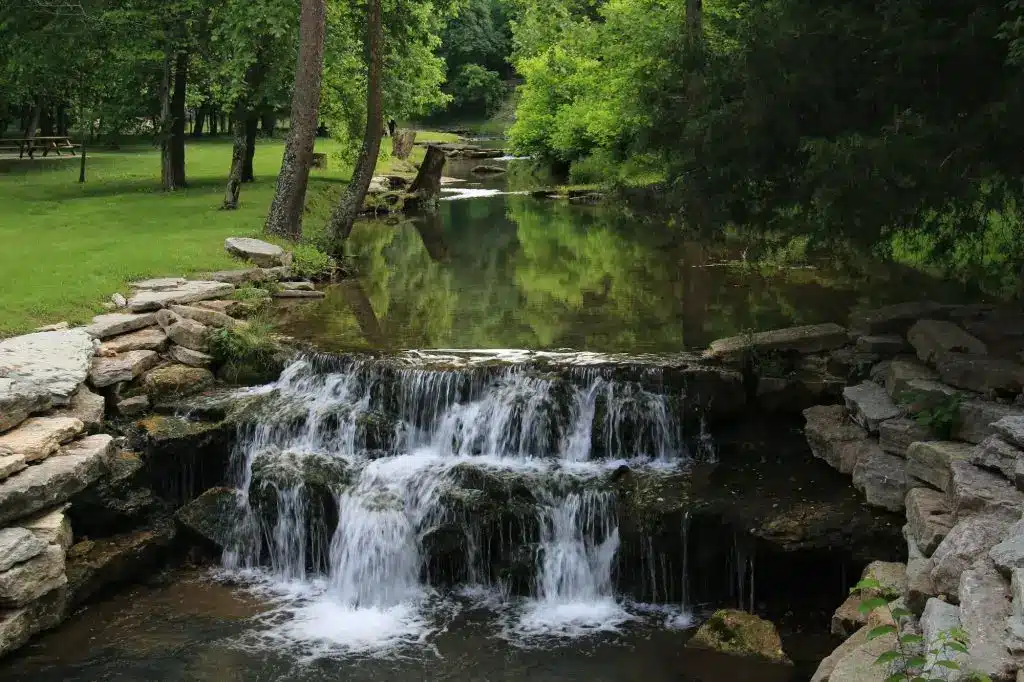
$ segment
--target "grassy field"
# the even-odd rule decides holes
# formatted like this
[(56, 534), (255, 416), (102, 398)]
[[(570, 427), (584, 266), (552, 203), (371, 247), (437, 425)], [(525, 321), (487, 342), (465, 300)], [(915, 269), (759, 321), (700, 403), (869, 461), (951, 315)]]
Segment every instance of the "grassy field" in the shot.
[[(283, 150), (283, 140), (259, 141), (254, 162), (255, 183), (243, 185), (239, 210), (219, 211), (232, 152), (228, 137), (191, 142), (187, 149), (188, 189), (168, 194), (159, 190), (159, 153), (149, 142), (112, 152), (89, 153), (87, 184), (78, 184), (78, 160), (51, 159), (23, 160), (0, 158), (0, 338), (63, 320), (79, 324), (103, 309), (101, 305), (115, 290), (127, 293), (126, 282), (149, 276), (176, 276), (240, 266), (223, 252), (223, 239), (229, 236), (256, 236), (261, 230), (272, 196)], [(351, 170), (339, 161), (337, 144), (329, 140), (318, 140), (316, 150), (329, 154), (329, 169), (313, 171), (310, 189), (322, 197), (328, 189), (340, 191)], [(327, 216), (309, 214), (305, 219), (311, 228)], [(378, 172), (396, 170), (389, 161)], [(330, 210), (322, 201), (318, 211)]]

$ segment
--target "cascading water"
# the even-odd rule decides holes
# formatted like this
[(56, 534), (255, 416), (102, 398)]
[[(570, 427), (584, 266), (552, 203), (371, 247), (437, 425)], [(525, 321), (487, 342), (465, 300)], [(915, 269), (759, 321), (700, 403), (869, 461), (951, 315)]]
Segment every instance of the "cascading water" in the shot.
[(531, 596), (509, 630), (520, 635), (569, 634), (617, 626), (631, 617), (615, 597), (613, 575), (619, 536), (615, 496), (606, 483), (617, 466), (674, 467), (688, 462), (675, 398), (645, 389), (640, 383), (609, 379), (596, 370), (574, 371), (565, 376), (520, 364), (463, 371), (400, 368), (386, 362), (303, 359), (291, 365), (269, 392), (258, 423), (241, 433), (235, 456), (237, 486), (245, 517), (223, 559), (226, 569), (267, 576), (282, 593), (302, 598), (276, 631), (285, 638), (326, 643), (349, 650), (371, 650), (421, 638), (429, 628), (426, 604), (432, 598), (431, 571), (509, 593), (515, 568), (527, 563)]

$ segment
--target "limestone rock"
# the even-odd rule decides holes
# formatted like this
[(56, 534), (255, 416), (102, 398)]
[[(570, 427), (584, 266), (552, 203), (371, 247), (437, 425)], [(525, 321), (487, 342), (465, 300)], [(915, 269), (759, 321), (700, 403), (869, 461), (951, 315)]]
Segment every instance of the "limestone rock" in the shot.
[(129, 285), (134, 289), (155, 291), (162, 291), (176, 289), (183, 285), (188, 281), (184, 278), (176, 277), (163, 277), (133, 282)]
[(1004, 417), (992, 424), (992, 428), (1004, 439), (1008, 442), (1013, 444), (1019, 448), (1024, 448), (1024, 415), (1018, 416), (1010, 416)]
[(177, 362), (190, 367), (206, 368), (212, 365), (214, 359), (212, 355), (205, 353), (189, 349), (182, 346), (175, 345), (170, 348), (168, 353), (169, 357)]
[(989, 555), (997, 569), (1005, 576), (1009, 578), (1015, 569), (1024, 569), (1024, 521), (1019, 521), (1010, 527), (1005, 538), (990, 550)]
[(236, 491), (229, 488), (211, 488), (194, 500), (179, 509), (175, 515), (178, 522), (197, 536), (219, 548), (226, 547), (235, 537), (235, 529), (245, 514), (241, 509)]
[(47, 410), (50, 406), (51, 400), (49, 392), (39, 386), (8, 378), (0, 378), (0, 434), (13, 428), (28, 418), (30, 414)]
[(208, 301), (203, 301), (195, 303), (195, 307), (207, 309), (222, 313), (226, 315), (233, 316), (237, 314), (243, 305), (243, 301), (231, 300), (212, 300)]
[(878, 597), (890, 599), (905, 592), (907, 587), (907, 578), (906, 565), (900, 563), (875, 561), (868, 565), (862, 573), (861, 578), (875, 580), (880, 584), (879, 588), (870, 589), (861, 594), (851, 594), (833, 615), (831, 623), (831, 633), (838, 636), (847, 637), (869, 623), (869, 614), (861, 613), (859, 607), (862, 600)]
[(937, 358), (936, 366), (943, 382), (956, 387), (986, 394), (992, 393), (1004, 396), (1014, 396), (1024, 391), (1024, 364), (1006, 359), (980, 355), (967, 355), (952, 353)]
[(26, 468), (28, 465), (24, 456), (20, 455), (10, 455), (0, 456), (0, 482), (9, 477)]
[(18, 521), (19, 526), (29, 531), (46, 544), (56, 545), (61, 547), (65, 551), (71, 546), (73, 537), (71, 525), (66, 513), (67, 504), (63, 504)]
[(951, 484), (947, 493), (947, 498), (955, 520), (959, 521), (966, 516), (977, 513), (997, 514), (1012, 520), (1019, 518), (1024, 510), (1024, 494), (1002, 477), (979, 468), (966, 461), (956, 461), (951, 464)]
[(865, 626), (858, 630), (835, 649), (830, 655), (823, 659), (812, 678), (810, 682), (830, 682), (830, 679), (838, 663), (852, 653), (858, 648), (867, 642), (867, 635), (870, 629)]
[(760, 658), (777, 663), (789, 663), (789, 659), (783, 651), (780, 638), (774, 624), (746, 612), (728, 609), (722, 609), (715, 612), (708, 621), (704, 623), (687, 643), (686, 647), (708, 649), (732, 655)]
[(294, 277), (294, 273), (291, 267), (286, 265), (268, 268), (264, 268), (264, 273), (267, 275), (268, 279), (279, 281), (286, 281), (291, 279)]
[(893, 419), (902, 415), (902, 409), (896, 406), (883, 388), (872, 382), (867, 381), (855, 386), (847, 387), (843, 392), (844, 401), (854, 421), (872, 433), (878, 433), (879, 425), (886, 420)]
[(203, 277), (208, 280), (229, 283), (237, 286), (242, 284), (260, 282), (270, 279), (269, 275), (261, 268), (255, 267), (252, 268), (212, 272), (207, 274)]
[(978, 399), (963, 401), (959, 406), (957, 418), (954, 422), (953, 436), (957, 439), (971, 443), (977, 444), (997, 432), (994, 423), (1005, 417), (1017, 417), (1024, 418), (1024, 408), (1018, 407)]
[(888, 335), (868, 335), (858, 337), (855, 344), (857, 349), (862, 352), (871, 353), (875, 353), (884, 356), (892, 356), (902, 352), (907, 349), (907, 342), (901, 335), (895, 334)]
[(0, 483), (0, 524), (6, 525), (11, 521), (63, 502), (98, 479), (105, 471), (113, 450), (113, 438), (105, 433), (84, 438), (65, 447), (60, 455), (51, 457), (22, 471)]
[(833, 323), (794, 327), (720, 339), (713, 342), (705, 354), (707, 358), (728, 361), (740, 360), (748, 353), (765, 354), (771, 352), (793, 352), (806, 354), (826, 351), (841, 347), (848, 342), (846, 330), (842, 327)]
[(38, 556), (48, 545), (28, 530), (18, 527), (0, 529), (0, 573), (5, 572), (13, 566)]
[(231, 255), (251, 261), (258, 266), (266, 268), (285, 265), (285, 251), (280, 247), (258, 239), (239, 237), (230, 237), (225, 240), (225, 250)]
[(156, 352), (147, 350), (138, 350), (110, 357), (97, 357), (93, 362), (90, 374), (90, 381), (94, 387), (101, 388), (118, 383), (131, 381), (159, 363), (159, 356)]
[(962, 397), (962, 392), (957, 389), (937, 381), (922, 379), (913, 379), (906, 382), (904, 393), (902, 397), (910, 402), (909, 411), (916, 413), (923, 409), (932, 408), (941, 405), (947, 404), (958, 396)]
[[(959, 609), (953, 605), (936, 598), (931, 598), (927, 602), (920, 620), (926, 652), (942, 648), (941, 635), (961, 628)], [(969, 669), (969, 655), (950, 651), (942, 658), (957, 662), (963, 671)], [(937, 657), (930, 653), (926, 653), (927, 666), (933, 666)]]
[(66, 612), (67, 591), (63, 586), (44, 595), (27, 606), (16, 610), (6, 611), (0, 610), (0, 658), (24, 645), (35, 634), (53, 628), (63, 620)]
[(871, 444), (858, 459), (853, 471), (853, 483), (855, 488), (863, 493), (868, 504), (892, 511), (899, 511), (903, 509), (907, 485), (906, 471), (907, 463), (904, 459), (884, 452), (872, 441), (863, 441)]
[(226, 314), (209, 309), (201, 307), (178, 305), (172, 305), (169, 309), (181, 317), (186, 318), (207, 326), (221, 328), (233, 328), (243, 324)]
[(988, 437), (980, 444), (976, 446), (970, 459), (971, 463), (988, 470), (1000, 472), (1006, 478), (1013, 480), (1018, 466), (1024, 458), (1024, 453), (1014, 445), (1008, 443), (1000, 437), (994, 435)]
[(896, 636), (892, 634), (885, 635), (868, 641), (865, 634), (864, 641), (853, 648), (840, 660), (836, 663), (831, 675), (827, 678), (828, 682), (882, 682), (886, 675), (883, 669), (874, 663), (883, 652), (890, 650), (896, 646)]
[(908, 340), (915, 350), (919, 359), (925, 362), (932, 362), (940, 356), (950, 353), (959, 353), (979, 355), (987, 355), (987, 348), (985, 344), (955, 324), (944, 320), (922, 319), (915, 323), (908, 331), (907, 336)]
[(203, 281), (189, 281), (176, 288), (162, 291), (144, 290), (138, 292), (128, 302), (129, 309), (135, 312), (155, 311), (168, 305), (192, 303), (205, 300), (221, 298), (230, 294), (234, 289), (233, 285), (221, 282)]
[(874, 444), (868, 441), (868, 432), (850, 421), (845, 409), (841, 406), (816, 406), (803, 411), (806, 420), (805, 431), (806, 438), (814, 456), (824, 461), (844, 474), (852, 474), (857, 461), (864, 452), (872, 448)]
[(919, 301), (896, 304), (851, 315), (850, 324), (851, 328), (863, 334), (895, 334), (904, 335), (914, 323), (923, 318), (940, 318), (945, 317), (946, 306), (930, 301)]
[(960, 578), (964, 571), (980, 558), (986, 558), (989, 550), (1001, 541), (1011, 524), (1004, 516), (974, 515), (956, 523), (938, 547), (931, 558), (933, 565), (931, 576), (936, 594), (947, 594), (954, 601), (959, 601)]
[(885, 420), (879, 426), (879, 445), (885, 452), (906, 458), (909, 447), (915, 442), (926, 442), (936, 439), (928, 429), (920, 425), (912, 419), (904, 418)]
[(290, 299), (318, 299), (323, 298), (326, 296), (325, 292), (319, 291), (293, 290), (283, 289), (278, 289), (272, 293), (273, 298)]
[(916, 482), (923, 482), (941, 491), (949, 490), (952, 475), (951, 466), (954, 461), (968, 461), (973, 453), (973, 447), (962, 443), (951, 441), (919, 441), (911, 444), (907, 452), (907, 475), (912, 481), (911, 486)]
[(74, 503), (68, 513), (78, 534), (90, 537), (105, 537), (139, 528), (152, 514), (159, 502), (150, 485), (150, 474), (137, 454), (130, 451), (120, 451), (111, 461), (107, 475), (74, 497)]
[(959, 588), (961, 624), (970, 639), (970, 669), (989, 675), (995, 681), (1014, 681), (1019, 662), (1010, 655), (1006, 645), (1005, 623), (1011, 612), (1009, 583), (997, 573), (991, 563), (983, 560), (965, 570), (961, 578)]
[(278, 285), (279, 289), (285, 291), (314, 291), (315, 288), (312, 282), (306, 281), (295, 281), (293, 282), (282, 282)]
[(111, 295), (110, 300), (116, 308), (123, 308), (127, 306), (127, 298), (119, 292), (115, 292), (115, 293)]
[(124, 399), (118, 402), (116, 407), (119, 414), (123, 416), (135, 416), (147, 412), (150, 407), (149, 399), (147, 395), (139, 395)]
[(893, 359), (888, 366), (888, 371), (885, 377), (885, 388), (890, 397), (895, 400), (900, 398), (908, 389), (908, 382), (915, 380), (922, 380), (935, 381), (938, 377), (937, 372), (913, 359)]
[[(161, 328), (153, 327), (111, 338), (100, 345), (100, 354), (106, 356), (138, 350), (145, 350), (162, 351), (166, 346), (169, 340)], [(150, 313), (154, 318), (155, 323), (155, 314)]]
[(0, 607), (15, 608), (26, 605), (50, 591), (66, 585), (67, 580), (65, 573), (65, 554), (63, 549), (57, 546), (47, 546), (36, 557), (15, 565), (4, 572), (0, 573)]
[(130, 313), (111, 313), (93, 317), (92, 324), (85, 328), (89, 334), (101, 340), (150, 327), (156, 324), (156, 319), (153, 313), (134, 314)]
[(1012, 615), (1016, 617), (1024, 617), (1024, 569), (1019, 568), (1012, 570), (1011, 577)]
[(169, 309), (160, 311), (157, 316), (158, 321), (171, 341), (181, 346), (198, 351), (206, 351), (209, 345), (209, 328), (195, 320), (183, 317)]
[(214, 380), (213, 374), (209, 370), (181, 365), (173, 365), (152, 370), (146, 374), (143, 380), (143, 384), (146, 392), (153, 401), (158, 401), (181, 397), (200, 392), (211, 386)]
[(0, 377), (36, 385), (50, 393), (52, 405), (67, 405), (73, 392), (86, 380), (94, 352), (93, 339), (85, 330), (80, 328), (58, 331), (37, 333), (14, 337), (0, 341)]
[(904, 526), (903, 531), (904, 536), (907, 541), (908, 557), (906, 572), (907, 576), (907, 587), (904, 598), (908, 609), (920, 616), (928, 599), (936, 595), (936, 591), (931, 576), (931, 572), (934, 566), (933, 561), (922, 554), (910, 532), (909, 526)]
[(84, 425), (80, 419), (68, 417), (34, 417), (22, 423), (19, 427), (0, 436), (0, 456), (23, 455), (27, 464), (45, 459), (57, 451), (61, 444), (68, 442), (83, 431)]
[(908, 530), (916, 545), (925, 556), (930, 556), (946, 536), (954, 524), (945, 495), (927, 488), (914, 488), (907, 492), (906, 503)]
[(102, 428), (105, 410), (105, 401), (103, 397), (89, 390), (86, 386), (82, 384), (71, 398), (69, 406), (62, 414), (69, 417), (81, 419), (87, 432), (95, 432)]

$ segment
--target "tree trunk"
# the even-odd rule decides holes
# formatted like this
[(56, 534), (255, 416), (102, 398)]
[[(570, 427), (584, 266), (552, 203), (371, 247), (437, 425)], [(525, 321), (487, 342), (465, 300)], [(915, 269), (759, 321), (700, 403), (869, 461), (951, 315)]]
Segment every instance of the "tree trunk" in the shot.
[(171, 103), (171, 159), (173, 179), (176, 188), (186, 188), (185, 157), (186, 123), (186, 94), (188, 63), (188, 54), (183, 51), (177, 54), (175, 66), (174, 87)]
[(344, 255), (344, 243), (351, 232), (354, 221), (361, 209), (378, 159), (383, 131), (383, 120), (381, 86), (382, 29), (381, 0), (368, 0), (367, 13), (367, 91), (366, 124), (364, 139), (351, 180), (344, 191), (328, 223), (328, 230), (333, 256), (340, 257)]
[(57, 135), (63, 136), (67, 136), (69, 133), (68, 117), (66, 104), (62, 103), (58, 105), (57, 112)]
[(253, 162), (259, 125), (259, 115), (255, 112), (250, 112), (245, 120), (245, 151), (241, 176), (242, 182), (254, 182)]
[(232, 163), (222, 208), (227, 211), (237, 209), (243, 176), (245, 160), (247, 149), (247, 119), (244, 112), (239, 111), (233, 119), (232, 129), (233, 133)]
[(208, 111), (208, 104), (204, 102), (196, 111), (192, 135), (195, 137), (200, 137), (202, 136)]
[(39, 125), (41, 137), (50, 137), (55, 134), (54, 127), (55, 122), (52, 109), (48, 105), (42, 107)]
[(446, 155), (440, 147), (433, 145), (429, 145), (424, 160), (420, 166), (416, 177), (409, 188), (409, 193), (416, 196), (406, 201), (405, 205), (408, 210), (419, 210), (433, 207), (440, 193), (442, 172), (446, 161)]
[(276, 127), (276, 117), (274, 113), (266, 113), (261, 116), (261, 121), (260, 125), (265, 137), (272, 138)]
[(209, 117), (209, 121), (210, 135), (214, 136), (218, 135), (219, 131), (218, 123), (219, 117), (215, 110), (211, 110), (208, 115)]
[(686, 19), (688, 38), (692, 46), (699, 50), (702, 49), (703, 44), (702, 7), (702, 0), (686, 0)]
[(392, 135), (392, 152), (395, 157), (402, 160), (407, 160), (411, 153), (415, 142), (416, 134), (415, 130), (396, 129)]
[(290, 119), (290, 127), (274, 197), (265, 225), (266, 232), (297, 240), (302, 234), (302, 217), (319, 115), (321, 83), (324, 55), (326, 19), (325, 0), (302, 0), (300, 20), (300, 41)]
[(161, 152), (161, 180), (162, 188), (166, 191), (171, 191), (175, 189), (172, 159), (170, 134), (171, 122), (171, 101), (172, 61), (170, 45), (168, 45), (164, 60), (160, 94), (161, 111), (159, 129)]

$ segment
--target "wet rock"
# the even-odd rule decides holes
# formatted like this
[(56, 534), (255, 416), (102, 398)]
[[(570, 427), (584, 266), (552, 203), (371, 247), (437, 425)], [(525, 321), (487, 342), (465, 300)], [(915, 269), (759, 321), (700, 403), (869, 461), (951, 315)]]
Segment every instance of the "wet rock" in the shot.
[(158, 501), (148, 483), (143, 461), (133, 451), (121, 451), (112, 457), (107, 475), (81, 492), (74, 496), (72, 506), (67, 513), (80, 536), (98, 537), (123, 532), (137, 527), (158, 507)]
[(1006, 577), (1010, 579), (1012, 572), (1016, 569), (1024, 569), (1024, 521), (1019, 521), (1010, 527), (1005, 538), (990, 550), (989, 555), (997, 569)]
[(48, 545), (30, 531), (19, 527), (0, 529), (0, 574), (16, 565), (38, 556)]
[(49, 392), (37, 385), (0, 377), (0, 433), (11, 429), (24, 421), (31, 414), (47, 410), (50, 406), (51, 400)]
[(60, 455), (49, 458), (38, 464), (31, 466), (0, 483), (0, 524), (6, 524), (11, 521), (63, 502), (99, 478), (105, 471), (113, 450), (112, 436), (99, 434), (84, 438), (65, 447)]
[(915, 442), (927, 442), (935, 439), (930, 431), (913, 420), (905, 418), (885, 420), (879, 426), (879, 445), (885, 452), (906, 458), (910, 445)]
[(855, 488), (863, 493), (868, 504), (892, 511), (899, 511), (903, 509), (907, 485), (906, 471), (908, 463), (903, 458), (883, 452), (873, 441), (864, 441), (871, 444), (858, 459), (853, 471), (853, 483)]
[(210, 329), (204, 325), (192, 319), (182, 317), (169, 309), (159, 311), (157, 315), (158, 322), (172, 342), (183, 347), (202, 352), (208, 350)]
[(872, 382), (868, 381), (855, 386), (844, 388), (843, 395), (845, 404), (855, 422), (873, 434), (878, 433), (880, 424), (887, 420), (896, 418), (902, 415), (902, 409), (896, 406), (883, 388)]
[(175, 525), (168, 521), (159, 521), (151, 527), (98, 540), (86, 540), (71, 547), (67, 555), (67, 579), (70, 603), (76, 606), (99, 594), (105, 589), (133, 581), (149, 574), (156, 567), (175, 538)]
[(937, 373), (930, 368), (914, 360), (900, 358), (892, 360), (888, 366), (888, 371), (885, 377), (885, 388), (890, 397), (898, 401), (908, 389), (908, 382), (915, 380), (935, 381), (938, 377)]
[(947, 306), (932, 301), (920, 301), (895, 304), (868, 311), (852, 314), (850, 320), (850, 328), (861, 334), (892, 334), (905, 335), (913, 324), (922, 318), (942, 318), (946, 316)]
[(240, 505), (237, 493), (234, 489), (223, 487), (210, 489), (178, 510), (175, 515), (176, 520), (185, 528), (218, 548), (222, 548), (229, 545), (235, 537), (236, 529), (244, 519), (244, 513)]
[(59, 412), (62, 416), (80, 419), (83, 423), (86, 431), (91, 432), (96, 432), (102, 427), (105, 413), (105, 401), (103, 397), (89, 390), (86, 386), (82, 385), (73, 395), (67, 409)]
[(942, 491), (949, 490), (952, 476), (951, 469), (952, 462), (969, 460), (974, 449), (969, 445), (953, 441), (919, 441), (911, 444), (907, 452), (907, 475), (913, 485), (923, 483)]
[(66, 611), (67, 591), (65, 587), (60, 587), (46, 594), (23, 608), (7, 611), (0, 610), (0, 658), (24, 645), (33, 635), (57, 626), (64, 618)]
[(221, 298), (232, 293), (234, 289), (233, 285), (221, 282), (201, 281), (190, 281), (176, 288), (162, 291), (145, 290), (137, 292), (128, 302), (128, 306), (131, 311), (136, 312), (155, 311), (168, 305), (193, 303), (205, 300)]
[(16, 608), (24, 606), (45, 594), (66, 584), (64, 550), (57, 546), (48, 546), (33, 558), (15, 565), (0, 574), (0, 608)]
[(214, 378), (211, 372), (205, 369), (180, 365), (173, 365), (152, 370), (146, 374), (143, 380), (143, 385), (146, 392), (154, 402), (164, 401), (194, 394), (208, 388), (213, 384)]
[(172, 345), (168, 353), (169, 357), (175, 361), (189, 367), (205, 368), (211, 366), (214, 360), (213, 356), (209, 354), (187, 348), (183, 346)]
[(1008, 582), (997, 573), (991, 563), (983, 560), (966, 569), (960, 579), (959, 591), (960, 603), (960, 620), (970, 642), (970, 667), (974, 671), (986, 674), (996, 681), (1014, 681), (1019, 662), (1008, 652), (1005, 628), (1006, 619), (1011, 615), (1010, 591)]
[(931, 576), (931, 572), (934, 566), (933, 561), (922, 554), (910, 532), (909, 527), (905, 526), (903, 531), (907, 544), (907, 587), (904, 598), (908, 609), (917, 614), (921, 614), (928, 599), (936, 595), (936, 591)]
[(960, 600), (959, 592), (961, 575), (980, 558), (987, 558), (988, 551), (1001, 541), (1012, 523), (1001, 515), (973, 515), (956, 523), (938, 547), (931, 558), (933, 566), (931, 573), (931, 577), (936, 594), (947, 594), (955, 603)]
[(988, 515), (997, 514), (1012, 520), (1019, 518), (1024, 508), (1024, 494), (1002, 477), (975, 466), (966, 461), (956, 461), (951, 464), (951, 484), (947, 494), (950, 506), (957, 521), (970, 514), (981, 513)]
[(836, 377), (805, 372), (795, 376), (782, 378), (772, 377), (760, 377), (757, 384), (756, 398), (760, 407), (769, 412), (800, 412), (807, 408), (825, 403), (832, 403), (840, 399), (846, 382)]
[(716, 340), (710, 346), (704, 357), (724, 361), (738, 361), (752, 353), (762, 355), (774, 352), (791, 352), (807, 354), (832, 350), (846, 344), (848, 340), (846, 329), (833, 323), (818, 325), (813, 325), (768, 331)]
[(831, 625), (832, 634), (843, 637), (848, 637), (869, 623), (869, 614), (860, 612), (859, 605), (864, 600), (878, 597), (893, 600), (905, 592), (907, 585), (906, 564), (880, 561), (869, 564), (862, 573), (861, 578), (875, 580), (881, 585), (877, 588), (868, 589), (860, 593), (850, 595), (832, 616)]
[(202, 307), (195, 306), (173, 305), (168, 309), (183, 318), (189, 319), (206, 326), (218, 328), (233, 328), (243, 324), (226, 314), (218, 311)]
[[(959, 610), (956, 606), (936, 598), (932, 598), (927, 601), (920, 620), (926, 655), (926, 665), (933, 665), (937, 657), (929, 652), (943, 648), (942, 635), (961, 629)], [(962, 670), (969, 670), (969, 656), (950, 650), (942, 657), (946, 660), (951, 660), (959, 664)]]
[(907, 342), (901, 335), (895, 334), (888, 335), (867, 335), (858, 337), (856, 341), (856, 349), (861, 352), (877, 354), (883, 356), (894, 356), (906, 350), (908, 346)]
[(0, 456), (22, 455), (28, 464), (48, 458), (58, 450), (61, 444), (68, 442), (84, 430), (84, 425), (81, 420), (69, 417), (34, 417), (22, 423), (15, 429), (0, 436)]
[[(105, 356), (139, 350), (161, 351), (167, 346), (168, 340), (163, 330), (157, 327), (151, 327), (112, 338), (101, 344), (99, 354)], [(156, 325), (154, 313), (146, 314), (153, 318)]]
[(735, 610), (723, 609), (715, 612), (708, 621), (701, 626), (691, 640), (687, 643), (686, 647), (708, 649), (732, 655), (760, 658), (777, 663), (789, 663), (790, 661), (783, 651), (780, 638), (774, 624), (749, 613)]
[(994, 423), (1005, 417), (1019, 417), (1024, 418), (1024, 408), (1007, 405), (979, 399), (963, 401), (958, 407), (957, 417), (953, 425), (953, 435), (956, 439), (976, 444), (997, 432)]
[(94, 317), (91, 324), (84, 329), (92, 336), (101, 340), (150, 327), (156, 324), (156, 319), (153, 313), (142, 313), (138, 314), (128, 313), (111, 313)]
[(951, 353), (982, 355), (987, 354), (987, 348), (983, 342), (969, 334), (956, 324), (943, 320), (922, 319), (914, 324), (908, 331), (907, 338), (911, 345), (915, 348), (918, 358), (924, 362), (933, 362), (941, 356)]
[(806, 421), (805, 434), (813, 454), (841, 472), (847, 474), (852, 474), (858, 459), (875, 445), (868, 441), (868, 432), (850, 421), (845, 409), (841, 406), (816, 406), (803, 411)]
[(110, 357), (98, 357), (93, 360), (90, 376), (90, 381), (94, 387), (101, 388), (123, 382), (130, 382), (159, 363), (159, 356), (156, 352), (147, 350), (138, 350)]
[(942, 356), (936, 360), (936, 366), (943, 382), (956, 387), (981, 393), (1012, 397), (1024, 391), (1024, 365), (1014, 361), (996, 357), (957, 354), (953, 353)]
[(914, 488), (907, 492), (906, 503), (908, 530), (916, 545), (925, 556), (931, 556), (953, 526), (953, 518), (945, 495), (928, 488)]
[(227, 252), (233, 256), (251, 261), (260, 267), (268, 268), (285, 265), (285, 252), (281, 247), (258, 239), (239, 237), (226, 238), (224, 247)]
[(116, 409), (119, 414), (126, 417), (135, 416), (147, 412), (150, 407), (149, 397), (143, 394), (120, 400), (117, 404)]
[(1014, 445), (1008, 443), (998, 436), (992, 435), (974, 448), (970, 461), (971, 463), (988, 470), (997, 471), (1010, 480), (1014, 480), (1016, 470), (1024, 458), (1024, 453)]
[(144, 463), (146, 480), (158, 497), (180, 505), (188, 502), (208, 488), (224, 484), (236, 431), (235, 425), (225, 422), (208, 422), (152, 414), (135, 422), (130, 440), (131, 448), (139, 453)]
[(43, 511), (30, 517), (18, 520), (18, 526), (31, 532), (44, 543), (60, 546), (65, 551), (71, 546), (73, 539), (72, 528), (66, 512), (67, 504), (62, 504), (57, 507)]
[(680, 372), (680, 377), (684, 383), (689, 406), (701, 411), (709, 419), (716, 419), (737, 414), (746, 407), (746, 391), (743, 384), (743, 377), (741, 373), (727, 369), (692, 366), (684, 369)]
[(990, 426), (1004, 439), (1019, 448), (1024, 448), (1024, 415), (1003, 417)]
[(53, 405), (67, 405), (72, 394), (86, 379), (94, 352), (93, 338), (84, 329), (71, 329), (59, 331), (37, 333), (14, 337), (0, 341), (0, 377), (35, 385), (49, 392)]
[(268, 275), (261, 267), (212, 272), (204, 275), (204, 279), (232, 284), (237, 286), (248, 283), (262, 282), (268, 279)]

